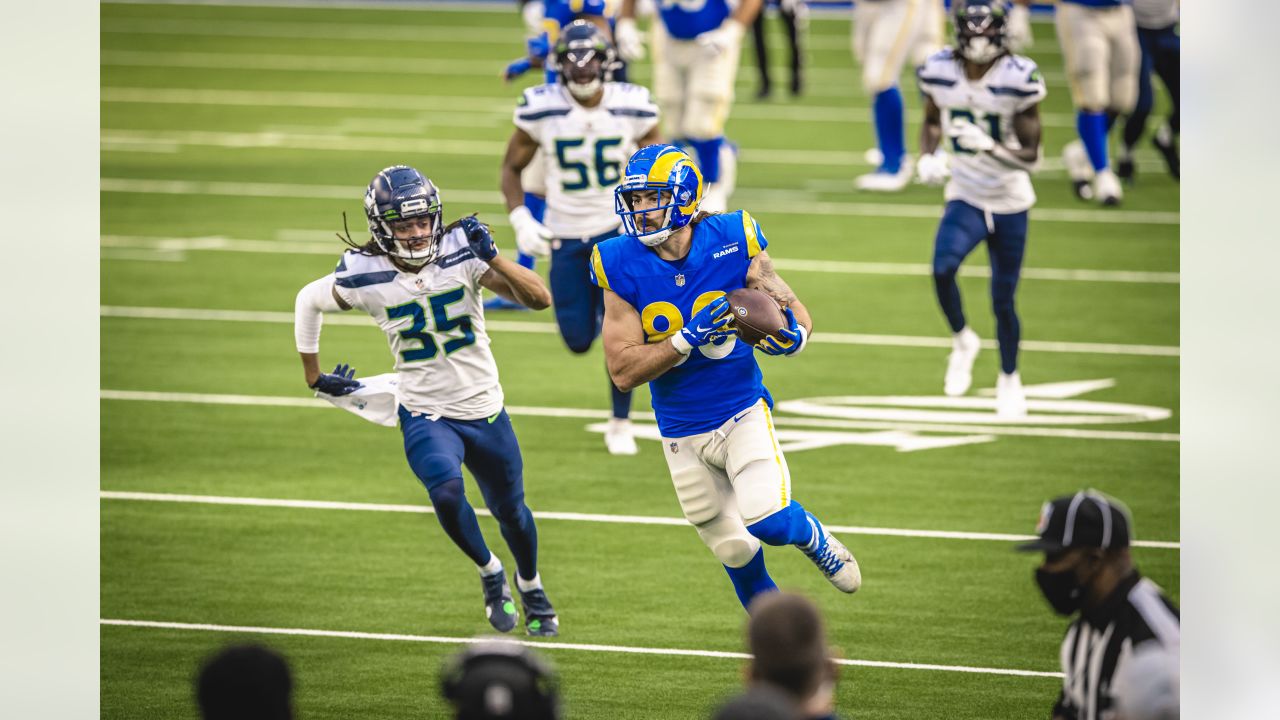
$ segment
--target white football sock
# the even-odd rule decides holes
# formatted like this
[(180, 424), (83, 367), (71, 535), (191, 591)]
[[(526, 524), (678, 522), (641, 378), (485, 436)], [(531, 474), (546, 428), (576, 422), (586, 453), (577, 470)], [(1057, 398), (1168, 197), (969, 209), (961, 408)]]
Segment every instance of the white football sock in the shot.
[(520, 576), (519, 573), (516, 573), (516, 578), (518, 589), (522, 592), (528, 592), (537, 589), (542, 589), (542, 584), (540, 578), (540, 574), (535, 574), (535, 577), (531, 580), (527, 581)]
[(477, 566), (481, 576), (488, 577), (503, 571), (503, 566), (500, 560), (495, 554), (491, 553), (490, 559), (487, 564), (481, 566)]

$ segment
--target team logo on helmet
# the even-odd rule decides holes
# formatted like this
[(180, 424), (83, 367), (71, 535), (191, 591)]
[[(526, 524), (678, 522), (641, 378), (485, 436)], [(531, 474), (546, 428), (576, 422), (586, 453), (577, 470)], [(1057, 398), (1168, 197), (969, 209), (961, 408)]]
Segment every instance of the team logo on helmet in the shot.
[[(622, 220), (624, 232), (635, 237), (648, 246), (660, 245), (672, 232), (689, 224), (696, 213), (702, 199), (703, 182), (700, 170), (691, 158), (677, 147), (670, 145), (653, 145), (639, 150), (630, 158), (624, 171), (624, 180), (615, 190), (615, 210)], [(636, 197), (639, 193), (657, 191), (657, 203), (651, 207), (636, 208)]]

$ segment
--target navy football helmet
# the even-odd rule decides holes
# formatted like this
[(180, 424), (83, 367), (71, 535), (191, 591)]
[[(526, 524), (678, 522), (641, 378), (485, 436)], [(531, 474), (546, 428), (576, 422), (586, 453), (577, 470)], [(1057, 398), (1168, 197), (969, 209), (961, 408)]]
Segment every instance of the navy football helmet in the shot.
[[(615, 211), (622, 220), (624, 232), (635, 237), (647, 246), (655, 246), (662, 243), (674, 231), (689, 224), (697, 213), (704, 187), (700, 170), (688, 155), (675, 146), (656, 144), (638, 150), (629, 160), (625, 168), (623, 180), (615, 190)], [(658, 190), (660, 198), (657, 207), (638, 210), (634, 208), (633, 192)], [(663, 210), (665, 219), (655, 225), (647, 221), (648, 214)]]
[(991, 62), (1006, 51), (1006, 42), (1008, 6), (1006, 0), (956, 0), (952, 9), (956, 35), (957, 52), (965, 59), (974, 63), (983, 64)]
[[(439, 252), (440, 241), (443, 236), (442, 203), (439, 191), (431, 181), (414, 168), (403, 165), (387, 167), (377, 174), (368, 186), (364, 202), (369, 231), (378, 244), (386, 253), (414, 266), (420, 266), (434, 260)], [(431, 220), (428, 234), (397, 240), (392, 229), (393, 224), (399, 221), (426, 216)]]
[(600, 28), (588, 20), (578, 19), (562, 29), (554, 48), (556, 69), (561, 80), (574, 97), (583, 102), (592, 98), (601, 88), (608, 72), (615, 62), (613, 49)]

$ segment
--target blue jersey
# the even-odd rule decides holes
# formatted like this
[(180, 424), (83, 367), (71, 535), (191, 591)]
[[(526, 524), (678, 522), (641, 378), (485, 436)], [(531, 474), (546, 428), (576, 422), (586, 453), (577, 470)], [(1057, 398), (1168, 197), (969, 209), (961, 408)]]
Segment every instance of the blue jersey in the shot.
[[(639, 312), (646, 343), (664, 342), (681, 329), (689, 318), (719, 296), (743, 287), (751, 260), (767, 246), (766, 238), (753, 218), (745, 211), (708, 216), (693, 226), (690, 252), (679, 262), (666, 261), (635, 238), (626, 234), (598, 244), (593, 252), (590, 271), (593, 283), (616, 294)], [(733, 413), (749, 408), (763, 397), (772, 407), (772, 399), (765, 387), (752, 347), (731, 336), (718, 343), (695, 348), (686, 359), (649, 383), (653, 408), (663, 437), (676, 438), (712, 431), (731, 418)]]
[(732, 12), (727, 0), (657, 0), (658, 12), (669, 34), (676, 39), (691, 40), (701, 34), (718, 28)]
[[(545, 0), (543, 13), (544, 17), (543, 25), (549, 46), (554, 48), (559, 36), (559, 31), (577, 19), (591, 16), (607, 18), (611, 29), (614, 23), (614, 0)], [(544, 71), (546, 84), (554, 84), (557, 80), (558, 72), (548, 64)], [(544, 59), (550, 62), (550, 53)]]

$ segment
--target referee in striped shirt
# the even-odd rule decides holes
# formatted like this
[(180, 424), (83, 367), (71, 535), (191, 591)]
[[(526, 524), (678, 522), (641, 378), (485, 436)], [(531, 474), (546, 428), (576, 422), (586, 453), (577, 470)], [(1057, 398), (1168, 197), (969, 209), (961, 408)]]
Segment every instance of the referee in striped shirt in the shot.
[(1061, 647), (1060, 658), (1064, 675), (1063, 688), (1053, 709), (1054, 720), (1176, 720), (1179, 716), (1179, 661), (1180, 629), (1179, 610), (1158, 586), (1138, 573), (1130, 557), (1131, 519), (1127, 509), (1117, 501), (1090, 489), (1052, 500), (1042, 507), (1035, 541), (1019, 546), (1017, 550), (1044, 553), (1044, 561), (1035, 571), (1036, 582), (1051, 607), (1061, 616), (1075, 616)]

